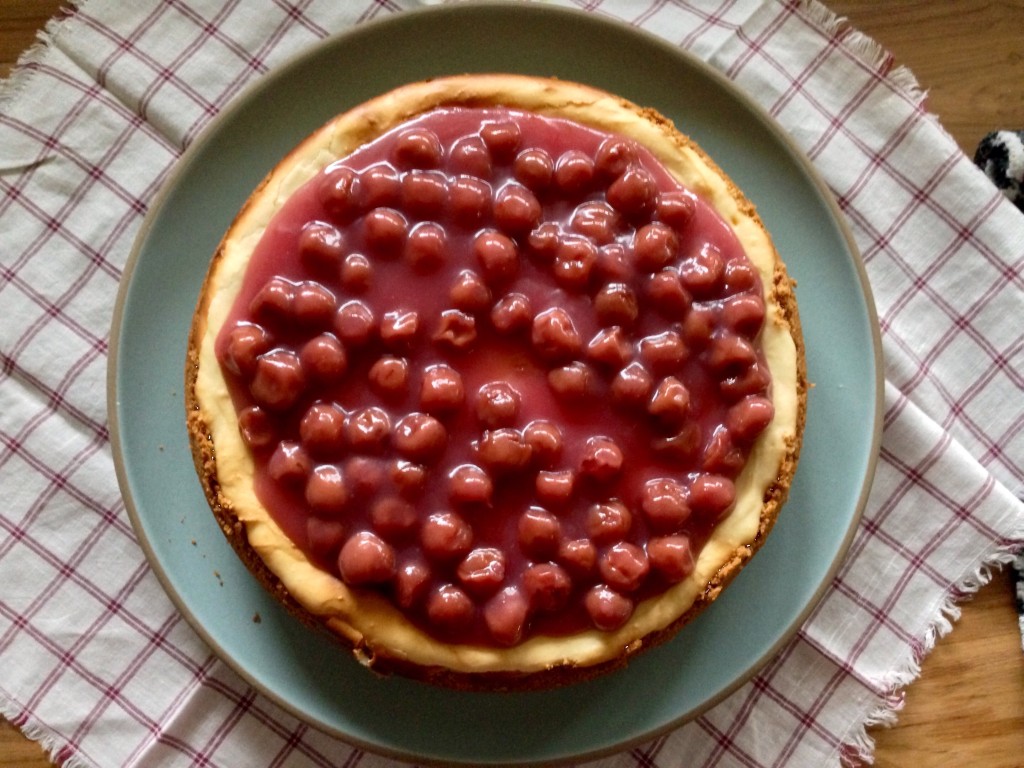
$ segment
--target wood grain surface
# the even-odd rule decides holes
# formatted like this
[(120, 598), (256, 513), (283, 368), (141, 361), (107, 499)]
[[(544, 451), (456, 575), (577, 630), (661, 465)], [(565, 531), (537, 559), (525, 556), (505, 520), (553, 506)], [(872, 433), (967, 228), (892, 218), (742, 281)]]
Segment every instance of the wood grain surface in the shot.
[[(955, 765), (1012, 768), (1024, 767), (1024, 661), (1008, 573), (1003, 572), (962, 607), (962, 619), (923, 662), (921, 677), (906, 689), (905, 704), (895, 727), (870, 729), (877, 742), (876, 765), (880, 768), (942, 768)], [(1024, 0), (997, 2), (978, 0), (898, 0), (890, 3), (873, 0), (835, 0), (825, 3), (852, 25), (875, 39), (894, 56), (893, 65), (911, 68), (928, 95), (928, 106), (969, 156), (986, 132), (999, 128), (1024, 129)], [(44, 24), (66, 4), (55, 0), (0, 0), (0, 77), (5, 77)], [(27, 739), (10, 723), (0, 719), (0, 768), (47, 768), (52, 765), (38, 745)]]

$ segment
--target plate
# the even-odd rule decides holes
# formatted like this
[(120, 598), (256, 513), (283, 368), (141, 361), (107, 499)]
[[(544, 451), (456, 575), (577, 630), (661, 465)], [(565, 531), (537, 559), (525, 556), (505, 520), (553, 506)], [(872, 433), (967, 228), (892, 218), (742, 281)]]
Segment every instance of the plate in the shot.
[[(112, 329), (108, 398), (113, 450), (122, 492), (142, 546), (169, 595), (200, 636), (251, 685), (301, 719), (367, 750), (419, 762), (486, 764), (550, 763), (596, 757), (641, 742), (698, 715), (739, 687), (790, 638), (826, 588), (852, 538), (871, 480), (880, 435), (881, 381), (878, 326), (862, 263), (825, 186), (779, 128), (721, 75), (673, 46), (624, 25), (573, 11), (530, 5), (485, 4), (438, 7), (408, 12), (361, 26), (317, 45), (263, 79), (232, 104), (186, 152), (144, 222), (124, 274)], [(662, 111), (697, 140), (755, 202), (798, 286), (811, 381), (805, 444), (791, 497), (766, 545), (723, 596), (671, 642), (640, 655), (624, 670), (590, 682), (553, 691), (511, 694), (454, 692), (368, 674), (329, 640), (292, 619), (251, 577), (216, 526), (194, 473), (184, 423), (182, 392), (186, 337), (201, 282), (221, 236), (254, 186), (289, 149), (332, 116), (394, 86), (435, 75), (476, 71), (506, 71), (555, 76), (596, 85)]]

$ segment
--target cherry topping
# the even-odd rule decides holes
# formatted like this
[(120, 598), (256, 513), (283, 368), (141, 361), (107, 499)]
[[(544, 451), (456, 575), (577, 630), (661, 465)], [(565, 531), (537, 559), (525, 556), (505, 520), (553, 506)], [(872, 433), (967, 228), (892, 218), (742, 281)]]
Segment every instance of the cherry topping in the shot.
[(343, 579), (349, 584), (358, 585), (386, 582), (393, 577), (395, 570), (395, 554), (392, 547), (372, 532), (364, 531), (354, 535), (342, 546), (338, 559), (339, 569)]
[(297, 193), (297, 214), (272, 232), (281, 263), (245, 292), (218, 342), (218, 354), (239, 402), (238, 427), (260, 469), (298, 508), (282, 515), (302, 547), (348, 584), (382, 593), (428, 631), (457, 642), (515, 646), (535, 631), (576, 631), (582, 622), (605, 632), (623, 627), (641, 601), (690, 576), (709, 529), (736, 504), (735, 478), (772, 420), (771, 377), (756, 341), (767, 319), (759, 272), (712, 222), (706, 203), (670, 180), (645, 149), (625, 137), (585, 135), (578, 144), (538, 129), (536, 119), (468, 109), (446, 121), (428, 113), (329, 167)]
[(379, 336), (384, 345), (392, 349), (405, 350), (411, 346), (419, 330), (419, 315), (414, 311), (401, 309), (397, 309), (385, 313), (381, 319), (379, 329)]
[(347, 370), (347, 356), (344, 348), (339, 340), (332, 334), (326, 333), (314, 337), (303, 345), (299, 353), (300, 364), (303, 372), (310, 380), (323, 384), (338, 382)]
[(261, 326), (249, 323), (242, 323), (230, 331), (225, 361), (226, 365), (231, 372), (247, 377), (251, 376), (255, 371), (259, 356), (268, 351), (271, 344), (271, 335)]
[(673, 376), (669, 376), (659, 382), (647, 407), (649, 413), (662, 421), (665, 425), (676, 426), (681, 425), (685, 420), (689, 411), (690, 401), (690, 394), (685, 385)]
[(257, 406), (250, 406), (240, 411), (238, 417), (240, 434), (247, 446), (254, 450), (268, 448), (276, 443), (277, 434), (272, 421), (267, 412)]
[(334, 323), (334, 331), (343, 342), (353, 345), (363, 345), (369, 340), (376, 330), (377, 321), (373, 312), (364, 302), (357, 300), (351, 300), (341, 306), (335, 316)]
[(466, 555), (472, 546), (473, 536), (472, 528), (464, 519), (455, 513), (450, 511), (434, 513), (428, 516), (421, 527), (420, 536), (421, 545), (425, 554), (430, 558), (439, 561), (449, 561), (458, 559)]
[(561, 456), (563, 447), (563, 434), (557, 425), (550, 421), (544, 420), (533, 420), (523, 430), (523, 440), (530, 449), (534, 459), (540, 466), (549, 467), (554, 466)]
[(563, 194), (570, 197), (580, 196), (589, 188), (593, 180), (595, 171), (593, 158), (579, 150), (571, 149), (562, 154), (555, 163), (554, 178), (555, 183)]
[(401, 181), (401, 203), (403, 210), (407, 212), (416, 218), (423, 219), (438, 217), (446, 206), (448, 199), (448, 183), (447, 178), (443, 173), (436, 171), (411, 171), (404, 174)]
[(485, 623), (492, 639), (501, 645), (513, 646), (522, 640), (527, 629), (529, 607), (528, 602), (520, 590), (510, 585), (500, 591), (485, 604), (483, 614)]
[(686, 490), (680, 482), (672, 478), (664, 477), (650, 480), (644, 485), (641, 500), (641, 507), (648, 522), (656, 529), (674, 531), (679, 529), (686, 521), (690, 514)]
[(570, 576), (563, 567), (551, 562), (543, 562), (528, 566), (523, 573), (523, 588), (530, 605), (535, 611), (543, 613), (556, 613), (564, 609), (568, 602), (573, 585)]
[(598, 320), (604, 325), (616, 325), (631, 327), (639, 315), (639, 307), (636, 295), (628, 285), (621, 283), (608, 283), (602, 287), (595, 297), (594, 302), (594, 307)]
[(323, 328), (329, 325), (335, 313), (336, 307), (336, 300), (334, 294), (324, 286), (316, 282), (307, 281), (296, 287), (292, 308), (292, 313), (295, 321), (300, 324), (312, 328)]
[(587, 512), (585, 520), (585, 527), (587, 535), (594, 543), (604, 544), (622, 540), (631, 529), (633, 517), (628, 507), (618, 499), (591, 505)]
[(668, 330), (642, 338), (639, 343), (639, 354), (641, 359), (646, 365), (648, 369), (655, 373), (664, 373), (676, 370), (681, 363), (687, 358), (689, 352), (679, 333), (674, 330)]
[(513, 182), (506, 185), (496, 193), (494, 201), (493, 214), (496, 222), (503, 231), (514, 234), (520, 234), (527, 233), (539, 224), (542, 211), (540, 203), (536, 195), (529, 188)]
[(400, 132), (396, 138), (394, 150), (394, 158), (396, 166), (403, 169), (423, 168), (428, 169), (437, 168), (441, 163), (443, 152), (440, 140), (434, 132), (427, 129), (417, 128), (411, 128)]
[(632, 219), (639, 219), (650, 215), (654, 211), (657, 195), (657, 185), (651, 174), (642, 168), (630, 167), (609, 186), (607, 192), (607, 200), (613, 207)]
[(609, 586), (615, 590), (626, 593), (635, 591), (641, 584), (649, 571), (650, 565), (645, 551), (640, 547), (629, 542), (617, 542), (610, 547), (599, 560), (599, 572)]
[(258, 291), (249, 304), (249, 311), (256, 321), (263, 320), (274, 322), (287, 321), (291, 314), (296, 290), (295, 285), (289, 281), (275, 276)]
[(373, 210), (363, 218), (364, 231), (363, 236), (368, 248), (376, 255), (386, 257), (397, 255), (401, 251), (408, 233), (409, 225), (404, 215), (394, 209), (381, 207)]
[(604, 584), (592, 587), (586, 594), (584, 598), (584, 605), (595, 626), (601, 630), (612, 631), (621, 628), (631, 617), (634, 607), (633, 601)]
[(466, 175), (460, 175), (451, 182), (448, 191), (448, 208), (454, 221), (467, 228), (479, 225), (484, 221), (492, 205), (492, 191), (490, 185), (478, 177)]
[(346, 525), (338, 520), (329, 520), (310, 515), (306, 521), (306, 541), (309, 551), (316, 557), (324, 559), (336, 559), (338, 553), (345, 540)]
[(519, 259), (516, 246), (512, 239), (503, 233), (491, 230), (485, 230), (477, 235), (474, 241), (474, 252), (478, 262), (488, 280), (492, 282), (507, 281), (515, 276), (519, 268)]
[(367, 210), (391, 207), (399, 204), (401, 196), (401, 177), (395, 168), (389, 164), (376, 164), (363, 171), (360, 180), (360, 188), (362, 195), (362, 202)]
[(566, 469), (557, 471), (542, 470), (537, 473), (535, 483), (535, 490), (538, 500), (550, 506), (559, 507), (568, 503), (572, 497), (575, 485), (576, 475), (572, 470)]
[(366, 291), (371, 285), (373, 274), (372, 266), (365, 255), (358, 253), (350, 253), (344, 257), (339, 270), (339, 275), (342, 287), (352, 293), (361, 293)]
[(654, 273), (646, 284), (646, 292), (647, 296), (655, 307), (666, 316), (675, 319), (682, 317), (691, 305), (692, 299), (683, 282), (676, 268), (667, 268)]
[(697, 297), (713, 296), (720, 289), (724, 276), (724, 261), (722, 255), (714, 246), (706, 245), (696, 254), (681, 264), (679, 270), (681, 282), (686, 289), (693, 295)]
[(738, 375), (757, 361), (757, 354), (751, 342), (744, 338), (730, 334), (723, 334), (713, 338), (706, 359), (712, 371), (724, 378)]
[(253, 378), (249, 389), (256, 403), (271, 411), (283, 411), (295, 404), (304, 392), (306, 382), (298, 355), (288, 350), (274, 350), (260, 356), (257, 361)]
[(774, 417), (774, 406), (766, 396), (752, 395), (747, 397), (730, 407), (726, 419), (726, 425), (734, 439), (741, 443), (750, 443), (767, 427)]
[(389, 399), (397, 399), (408, 391), (410, 374), (408, 361), (404, 358), (391, 355), (384, 355), (374, 362), (370, 368), (367, 377), (372, 389), (383, 397)]
[(621, 226), (621, 216), (605, 201), (589, 201), (578, 206), (572, 215), (569, 224), (570, 230), (586, 237), (598, 245), (604, 245), (612, 242)]
[(361, 187), (359, 175), (345, 166), (328, 167), (319, 187), (319, 198), (327, 213), (334, 219), (340, 222), (348, 222), (358, 214), (361, 203)]
[(402, 459), (395, 461), (390, 470), (390, 478), (402, 496), (406, 498), (416, 498), (422, 493), (426, 481), (427, 471), (424, 466)]
[(346, 416), (345, 423), (345, 436), (349, 445), (355, 450), (360, 451), (375, 452), (381, 449), (391, 433), (391, 421), (389, 415), (384, 409), (375, 406), (371, 406), (354, 411)]
[(415, 507), (406, 500), (395, 496), (382, 496), (372, 503), (370, 511), (370, 518), (375, 531), (386, 539), (392, 540), (401, 539), (414, 530), (419, 521), (419, 514)]
[(594, 375), (590, 367), (581, 362), (575, 362), (566, 366), (552, 369), (547, 374), (548, 383), (553, 392), (567, 405), (583, 403), (594, 393)]
[(599, 253), (598, 248), (592, 240), (582, 237), (567, 236), (559, 244), (552, 269), (555, 280), (564, 287), (578, 291), (586, 288), (598, 259)]
[(446, 231), (439, 225), (432, 222), (424, 222), (415, 226), (411, 231), (404, 247), (405, 251), (404, 257), (412, 269), (418, 273), (425, 274), (437, 271), (446, 263), (448, 256), (448, 245)]
[(435, 418), (425, 413), (412, 413), (399, 420), (395, 427), (393, 438), (393, 443), (397, 451), (408, 459), (425, 463), (432, 463), (439, 460), (447, 441), (447, 433), (444, 426)]
[(349, 500), (350, 495), (341, 471), (337, 466), (330, 464), (316, 466), (312, 471), (307, 482), (305, 492), (305, 499), (313, 511), (317, 513), (338, 514), (344, 509)]
[(760, 331), (765, 315), (765, 307), (763, 299), (757, 295), (746, 293), (731, 298), (725, 301), (722, 306), (722, 319), (723, 325), (737, 334), (752, 339)]
[(674, 232), (664, 224), (656, 221), (643, 226), (636, 232), (634, 246), (635, 259), (639, 268), (646, 271), (652, 271), (663, 268), (675, 260), (678, 247), (678, 240)]
[(302, 445), (313, 457), (332, 458), (340, 455), (345, 445), (345, 414), (341, 409), (330, 403), (315, 403), (306, 412), (300, 421), (298, 430)]
[(474, 313), (482, 311), (490, 305), (491, 293), (487, 285), (475, 271), (468, 269), (463, 269), (458, 274), (449, 291), (449, 296), (452, 303), (456, 308), (467, 312)]
[(645, 404), (654, 386), (652, 375), (642, 363), (635, 360), (618, 372), (613, 380), (611, 391), (616, 402), (625, 405), (638, 405)]
[(524, 469), (530, 462), (532, 454), (530, 447), (525, 441), (521, 433), (517, 430), (509, 428), (501, 428), (492, 430), (486, 430), (477, 444), (477, 453), (481, 462), (487, 467), (498, 474), (506, 474)]
[(521, 130), (517, 122), (511, 121), (501, 121), (484, 124), (480, 130), (480, 135), (483, 141), (493, 156), (498, 162), (505, 163), (509, 162), (513, 159), (521, 144), (522, 140)]
[(431, 571), (425, 564), (417, 560), (411, 560), (401, 564), (395, 573), (393, 583), (395, 601), (402, 608), (409, 610), (423, 601), (430, 586)]
[(432, 338), (440, 345), (456, 350), (465, 350), (472, 346), (477, 337), (476, 321), (473, 316), (459, 310), (445, 310), (441, 315), (439, 324)]
[(612, 327), (600, 330), (590, 341), (587, 346), (587, 357), (596, 362), (617, 370), (626, 364), (632, 354), (632, 347), (622, 329), (616, 325)]
[(456, 633), (463, 629), (472, 621), (475, 611), (474, 601), (459, 587), (449, 584), (444, 584), (429, 592), (426, 599), (426, 610), (429, 621), (442, 632)]
[(459, 564), (456, 572), (460, 582), (467, 591), (475, 595), (486, 595), (494, 592), (502, 585), (506, 575), (506, 558), (504, 553), (499, 549), (492, 547), (477, 547), (469, 552)]
[(689, 502), (692, 509), (699, 514), (709, 515), (714, 518), (724, 514), (732, 505), (735, 500), (735, 486), (729, 478), (718, 475), (700, 475), (692, 481), (689, 491)]
[(534, 318), (531, 337), (535, 349), (544, 358), (550, 360), (558, 360), (576, 356), (582, 350), (582, 340), (571, 316), (566, 310), (559, 307), (552, 307), (541, 312)]
[(305, 482), (312, 465), (310, 458), (301, 445), (294, 441), (282, 440), (276, 447), (268, 462), (268, 473), (272, 479), (285, 485), (294, 485)]
[(514, 161), (513, 172), (516, 179), (526, 187), (532, 190), (536, 193), (547, 189), (550, 185), (554, 176), (554, 163), (550, 155), (546, 150), (539, 148), (530, 148), (519, 153)]
[(512, 425), (515, 421), (520, 409), (521, 398), (517, 390), (506, 382), (496, 381), (487, 383), (480, 387), (477, 393), (475, 407), (477, 418), (483, 426), (489, 429)]
[(557, 553), (561, 537), (561, 526), (558, 518), (550, 512), (540, 507), (531, 507), (519, 517), (518, 526), (519, 543), (523, 551), (533, 559), (546, 559)]
[(636, 147), (628, 140), (618, 137), (608, 137), (602, 141), (597, 150), (594, 159), (595, 171), (600, 178), (608, 180), (614, 179), (624, 173), (626, 169), (637, 161), (637, 154)]
[(457, 140), (452, 146), (449, 157), (451, 167), (458, 173), (487, 180), (492, 174), (492, 164), (491, 153), (483, 139), (478, 136), (468, 136)]
[(594, 542), (588, 538), (561, 541), (557, 555), (557, 559), (571, 576), (581, 580), (590, 577), (596, 567), (597, 557), (597, 552)]
[[(352, 455), (344, 461), (343, 469), (346, 485), (354, 498), (363, 501), (376, 497), (378, 492), (385, 486), (386, 470), (383, 461), (375, 457), (360, 455)], [(374, 504), (386, 502), (390, 497), (381, 497)]]
[(548, 221), (540, 224), (527, 235), (526, 242), (530, 255), (544, 262), (550, 262), (555, 256), (561, 241), (561, 235), (559, 227), (556, 223)]
[(676, 229), (682, 229), (688, 225), (696, 212), (696, 199), (689, 193), (680, 191), (676, 192), (664, 192), (659, 196), (657, 204), (657, 214), (659, 220)]
[(455, 468), (449, 476), (449, 496), (454, 503), (467, 505), (474, 504), (490, 505), (493, 497), (494, 485), (492, 480), (485, 470), (473, 464), (462, 464)]
[(430, 367), (423, 374), (420, 391), (420, 405), (423, 410), (429, 413), (435, 413), (455, 410), (461, 406), (465, 399), (465, 391), (461, 374), (449, 365), (438, 364)]
[(647, 545), (647, 553), (651, 568), (673, 583), (681, 581), (692, 573), (694, 566), (694, 557), (689, 537), (682, 535), (669, 536), (652, 538)]
[(313, 220), (303, 227), (299, 236), (298, 245), (300, 257), (315, 268), (324, 269), (336, 268), (344, 254), (344, 246), (340, 232), (334, 225), (323, 221)]
[(530, 299), (522, 293), (514, 292), (501, 297), (494, 305), (491, 311), (491, 323), (499, 331), (503, 333), (512, 333), (529, 328), (532, 323), (532, 308)]

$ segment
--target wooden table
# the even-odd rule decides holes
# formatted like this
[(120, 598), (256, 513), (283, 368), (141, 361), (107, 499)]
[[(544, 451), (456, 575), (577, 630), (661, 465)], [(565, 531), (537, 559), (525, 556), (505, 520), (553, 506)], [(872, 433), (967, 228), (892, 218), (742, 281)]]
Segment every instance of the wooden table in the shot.
[[(877, 739), (876, 765), (881, 768), (984, 765), (988, 768), (1018, 768), (1024, 764), (1024, 662), (1008, 573), (1002, 572), (966, 605), (954, 632), (940, 641), (924, 663), (921, 677), (906, 690), (906, 705), (895, 728), (872, 728), (871, 735)], [(891, 4), (868, 0), (832, 0), (826, 4), (895, 55), (896, 63), (909, 67), (929, 94), (929, 107), (969, 155), (989, 129), (1024, 127), (1024, 2), (904, 0)], [(0, 0), (0, 76), (4, 76), (47, 19), (59, 12), (60, 0)], [(43, 768), (50, 766), (38, 745), (24, 738), (13, 726), (0, 718), (0, 767)]]

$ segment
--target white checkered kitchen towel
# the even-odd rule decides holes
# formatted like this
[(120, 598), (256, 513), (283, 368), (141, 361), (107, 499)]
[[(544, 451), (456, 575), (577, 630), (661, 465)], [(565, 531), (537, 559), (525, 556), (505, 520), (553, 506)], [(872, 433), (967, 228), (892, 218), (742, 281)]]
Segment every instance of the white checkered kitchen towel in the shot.
[[(388, 759), (363, 753), (302, 723), (251, 689), (203, 644), (167, 599), (135, 539), (115, 480), (105, 410), (105, 372), (111, 312), (123, 267), (140, 222), (177, 157), (219, 111), (261, 74), (325, 35), (418, 5), (412, 0), (348, 3), (264, 0), (88, 0), (50, 32), (0, 94), (0, 488), (0, 709), (70, 766), (198, 765), (221, 766), (387, 765)], [(834, 765), (871, 754), (864, 724), (889, 719), (923, 655), (956, 615), (955, 604), (1024, 544), (1024, 324), (1024, 216), (1002, 197), (926, 111), (911, 76), (863, 37), (841, 27), (820, 6), (755, 0), (678, 3), (581, 0), (577, 5), (633, 23), (699, 55), (747, 91), (792, 135), (831, 187), (862, 251), (880, 315), (885, 359), (885, 419), (880, 461), (867, 509), (848, 556), (824, 599), (790, 643), (747, 684), (694, 722), (602, 762), (603, 766)]]

